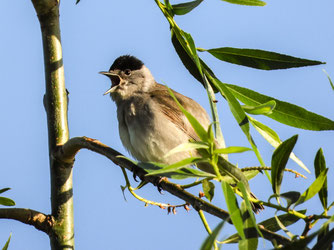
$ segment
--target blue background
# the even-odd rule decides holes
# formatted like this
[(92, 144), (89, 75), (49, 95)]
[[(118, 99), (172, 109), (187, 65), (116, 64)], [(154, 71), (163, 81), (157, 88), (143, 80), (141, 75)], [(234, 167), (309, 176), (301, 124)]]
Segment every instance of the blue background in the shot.
[[(63, 52), (66, 86), (70, 93), (69, 116), (70, 137), (83, 136), (95, 138), (127, 155), (119, 139), (115, 105), (108, 97), (102, 95), (110, 86), (109, 80), (97, 73), (102, 70), (108, 70), (114, 59), (123, 54), (132, 54), (143, 60), (158, 81), (196, 100), (209, 111), (209, 105), (202, 87), (185, 69), (175, 52), (170, 41), (169, 25), (154, 1), (95, 1), (83, 0), (77, 5), (73, 1), (62, 1), (60, 11)], [(286, 70), (262, 71), (221, 62), (207, 53), (199, 53), (223, 82), (237, 84), (303, 107), (334, 120), (334, 93), (322, 69), (326, 70), (334, 78), (334, 64), (333, 1), (328, 0), (294, 1), (288, 0), (268, 1), (266, 7), (250, 7), (235, 5), (216, 0), (204, 2), (191, 13), (184, 16), (176, 17), (176, 21), (182, 29), (192, 34), (197, 46), (203, 48), (232, 47), (262, 49), (327, 62), (326, 65)], [(31, 208), (46, 213), (50, 213), (50, 194), (46, 116), (42, 103), (45, 87), (41, 34), (39, 24), (31, 2), (2, 0), (0, 4), (0, 54), (0, 74), (1, 142), (0, 188), (12, 187), (5, 195), (15, 200), (17, 207)], [(136, 249), (140, 250), (169, 249), (199, 249), (207, 234), (195, 210), (188, 211), (179, 208), (176, 215), (167, 215), (167, 211), (151, 206), (146, 207), (126, 192), (126, 202), (119, 186), (125, 183), (120, 169), (107, 159), (83, 149), (77, 156), (74, 168), (75, 245), (77, 249)], [(295, 169), (308, 176), (307, 180), (286, 173), (283, 181), (282, 192), (290, 190), (304, 191), (314, 180), (313, 162), (316, 151), (322, 146), (329, 167), (333, 167), (334, 153), (333, 131), (316, 132), (300, 130), (283, 125), (264, 117), (256, 118), (275, 129), (283, 141), (298, 132), (300, 136), (294, 151), (312, 171), (310, 176), (291, 160), (288, 167)], [(0, 245), (4, 243), (12, 231), (11, 249), (49, 249), (49, 237), (34, 228), (15, 221), (0, 220)], [(223, 99), (219, 98), (218, 103), (223, 132), (228, 146), (248, 146), (248, 142), (236, 123)], [(271, 195), (271, 186), (264, 175), (259, 175), (250, 182), (252, 190), (261, 200)], [(147, 185), (138, 193), (148, 199), (175, 204), (183, 203), (167, 193), (160, 195), (154, 187)], [(231, 161), (242, 167), (259, 165), (254, 154), (249, 152), (231, 157)], [(254, 137), (268, 166), (273, 148), (253, 130)], [(322, 210), (317, 196), (300, 208), (307, 208), (309, 214), (318, 213)], [(257, 217), (258, 222), (274, 215), (274, 210), (268, 208)], [(213, 203), (226, 208), (219, 188)], [(333, 200), (332, 184), (333, 170), (329, 170), (329, 203)], [(235, 232), (231, 226), (226, 226), (220, 236), (220, 240)], [(302, 232), (304, 223), (289, 228), (297, 234)], [(271, 243), (260, 241), (259, 249), (271, 249)], [(214, 228), (219, 220), (208, 215), (209, 225)], [(226, 248), (237, 249), (237, 244)], [(192, 192), (198, 193), (199, 187)]]

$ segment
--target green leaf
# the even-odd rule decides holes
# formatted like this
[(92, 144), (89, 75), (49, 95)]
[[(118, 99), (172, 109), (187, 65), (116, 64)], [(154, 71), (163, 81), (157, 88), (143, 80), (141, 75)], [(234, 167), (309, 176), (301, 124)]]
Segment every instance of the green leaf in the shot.
[(243, 217), (244, 227), (245, 239), (239, 241), (239, 249), (242, 250), (246, 249), (249, 250), (255, 250), (257, 249), (258, 241), (258, 234), (256, 230), (257, 227), (253, 212), (252, 211), (250, 204), (248, 200), (248, 206), (246, 200), (245, 200), (241, 202), (242, 219)]
[[(326, 168), (326, 163), (322, 148), (320, 148), (317, 153), (314, 162), (315, 169), (315, 173), (316, 179)], [(324, 183), (321, 189), (318, 194), (321, 202), (324, 209), (327, 210), (327, 200), (328, 196), (327, 185), (327, 176), (324, 181)]]
[[(185, 50), (182, 45), (178, 38), (173, 30), (172, 31), (172, 43), (177, 53), (183, 64), (192, 76), (197, 80), (205, 87), (205, 85), (203, 81), (202, 76), (197, 67), (195, 63)], [(206, 64), (200, 59), (202, 66)], [(210, 67), (206, 66), (206, 70), (210, 69), (209, 68)], [(214, 73), (210, 70), (209, 70), (212, 74)], [(216, 91), (218, 90), (214, 89), (215, 92), (218, 92)], [(184, 38), (179, 38), (182, 39)]]
[[(282, 143), (279, 137), (276, 132), (269, 127), (265, 125), (253, 118), (249, 116), (248, 117), (248, 118), (250, 122), (255, 128), (271, 145), (276, 148)], [(296, 162), (299, 166), (309, 173), (311, 173), (310, 172), (303, 162), (292, 152), (290, 155), (290, 158)]]
[(253, 106), (259, 105), (267, 102), (273, 99), (276, 103), (276, 106), (271, 115), (267, 116), (281, 123), (291, 126), (303, 129), (319, 131), (322, 130), (334, 130), (334, 121), (319, 115), (306, 110), (306, 109), (300, 107), (286, 102), (280, 101), (271, 97), (263, 95), (252, 90), (238, 86), (229, 84), (224, 85), (232, 92), (235, 97), (245, 104)]
[(230, 92), (226, 85), (227, 84), (222, 83), (219, 79), (209, 76), (209, 80), (211, 77), (211, 79), (215, 86), (219, 91), (226, 99), (229, 105), (231, 111), (234, 117), (241, 128), (248, 138), (250, 137), (249, 130), (249, 122), (244, 110), (242, 108), (240, 104), (236, 99), (234, 95)]
[(317, 61), (298, 58), (282, 54), (262, 50), (252, 49), (245, 49), (226, 47), (205, 50), (217, 58), (223, 61), (231, 63), (264, 70), (286, 69), (288, 68), (308, 66), (323, 64), (323, 62)]
[(3, 248), (1, 249), (3, 250), (7, 250), (8, 249), (11, 238), (11, 234), (12, 235), (11, 233)]
[(220, 80), (208, 74), (207, 75), (208, 77), (214, 85), (228, 102), (231, 111), (234, 117), (238, 123), (240, 127), (246, 136), (248, 140), (251, 145), (253, 150), (262, 166), (266, 166), (265, 165), (258, 149), (250, 133), (249, 128), (249, 122), (248, 117), (245, 113), (240, 104), (236, 99), (234, 95), (230, 90), (226, 84), (221, 82)]
[(226, 154), (237, 153), (241, 153), (246, 151), (250, 151), (253, 149), (246, 147), (232, 146), (230, 147), (229, 147), (217, 149), (214, 150), (214, 153), (219, 154)]
[(188, 120), (191, 125), (200, 139), (205, 142), (209, 139), (206, 131), (204, 128), (198, 121), (195, 117), (186, 110), (183, 107), (179, 102), (172, 91), (167, 87), (170, 94)]
[(2, 188), (4, 189), (0, 189), (0, 194), (5, 192), (11, 189), (9, 188)]
[(234, 184), (240, 182), (240, 181), (244, 184), (246, 188), (248, 193), (250, 193), (250, 190), (247, 178), (245, 176), (241, 170), (237, 167), (226, 160), (223, 157), (219, 156), (218, 159), (218, 166), (220, 171), (224, 174), (230, 177), (234, 180)]
[[(277, 223), (277, 221), (275, 217), (272, 217), (257, 224), (260, 225), (261, 225), (268, 230), (273, 231), (271, 232), (276, 232), (282, 229), (280, 227)], [(279, 218), (279, 219), (285, 227), (286, 227), (295, 223), (300, 220), (300, 218), (291, 214), (284, 214), (277, 217)], [(239, 234), (233, 234), (225, 240), (223, 242), (224, 244), (237, 243), (240, 239), (241, 238), (237, 235)], [(306, 210), (300, 210), (297, 212), (304, 214), (306, 213)]]
[[(252, 209), (253, 209), (248, 197), (249, 195), (244, 184), (241, 182), (240, 181), (237, 185), (241, 192), (245, 203), (244, 204), (246, 209), (247, 209), (249, 216), (250, 217), (246, 219), (244, 216), (246, 211), (242, 209), (243, 214), (244, 224), (245, 231), (249, 230), (250, 227), (256, 230), (257, 232), (256, 237), (256, 239), (258, 234), (262, 236), (263, 238), (263, 236), (256, 223), (256, 220)], [(247, 236), (246, 234), (246, 238), (248, 238)]]
[(279, 219), (277, 215), (276, 216), (276, 212), (274, 218), (275, 218), (277, 223), (282, 230), (292, 239), (296, 236), (290, 232)]
[[(281, 228), (277, 223), (277, 221), (275, 217), (272, 217), (272, 218), (265, 220), (259, 223), (259, 224), (264, 226), (267, 229), (271, 231), (276, 232), (280, 230)], [(300, 218), (291, 214), (282, 214), (284, 215), (277, 216), (283, 225), (286, 227), (295, 223), (300, 220)], [(306, 210), (300, 210), (297, 212), (304, 214), (306, 213)]]
[(201, 148), (206, 149), (210, 148), (209, 147), (207, 143), (195, 141), (193, 142), (189, 142), (181, 144), (169, 151), (164, 157), (167, 157), (176, 153), (187, 151), (191, 152), (193, 150)]
[(298, 138), (298, 135), (295, 135), (282, 143), (274, 152), (272, 156), (271, 165), (272, 168), (271, 173), (272, 185), (273, 191), (276, 195), (280, 193), (280, 189), (283, 177), (284, 169), (286, 165), (293, 148), (294, 148), (296, 142)]
[[(173, 179), (181, 179), (199, 177), (206, 177), (213, 178), (216, 176), (215, 175), (205, 172), (204, 172), (190, 167), (187, 167), (180, 169), (172, 172), (160, 174), (161, 176)], [(168, 166), (168, 165), (161, 164), (157, 163), (148, 163), (140, 162), (139, 161), (138, 166), (144, 169), (145, 169), (146, 172), (150, 173), (164, 168)]]
[(326, 75), (333, 90), (334, 90), (334, 85), (328, 73), (324, 70), (323, 71)]
[(301, 196), (298, 200), (295, 205), (296, 206), (310, 199), (320, 191), (324, 185), (327, 178), (327, 176), (328, 168), (327, 168), (321, 172), (316, 179), (310, 186)]
[(221, 221), (207, 238), (206, 238), (201, 247), (200, 250), (211, 250), (213, 246), (218, 235), (226, 221), (222, 221), (222, 223)]
[(4, 197), (0, 197), (0, 205), (9, 206), (15, 206), (15, 202), (12, 200), (8, 198)]
[(293, 191), (288, 191), (290, 192), (283, 193), (279, 195), (280, 197), (284, 198), (287, 202), (287, 208), (288, 208), (293, 204), (296, 202), (297, 202), (301, 195), (299, 192)]
[(276, 102), (272, 100), (270, 101), (265, 103), (257, 106), (253, 106), (243, 105), (242, 107), (245, 111), (246, 112), (250, 114), (257, 115), (267, 115), (271, 114), (274, 109), (276, 105)]
[(206, 179), (204, 179), (202, 183), (202, 186), (205, 197), (211, 202), (214, 196), (214, 193), (215, 185), (211, 182)]
[(266, 4), (265, 2), (258, 0), (222, 0), (233, 4), (243, 5), (254, 6), (265, 6)]
[(169, 173), (174, 171), (186, 167), (184, 166), (192, 165), (196, 163), (205, 162), (207, 162), (208, 161), (199, 157), (189, 157), (191, 158), (187, 158), (175, 163), (165, 167), (159, 170), (151, 171), (151, 172), (147, 174), (147, 176), (154, 175)]
[(183, 3), (172, 5), (172, 10), (175, 15), (184, 15), (188, 13), (198, 6), (203, 0), (196, 0), (194, 1)]
[(332, 245), (334, 241), (334, 231), (333, 227), (329, 232), (329, 225), (327, 225), (325, 230), (321, 230), (323, 231), (319, 233), (318, 240), (317, 242), (312, 249), (330, 250), (332, 249)]
[(235, 228), (242, 239), (245, 239), (245, 236), (244, 231), (242, 218), (235, 195), (231, 187), (228, 183), (224, 182), (222, 182), (222, 187), (224, 194), (225, 199), (230, 216), (231, 219)]

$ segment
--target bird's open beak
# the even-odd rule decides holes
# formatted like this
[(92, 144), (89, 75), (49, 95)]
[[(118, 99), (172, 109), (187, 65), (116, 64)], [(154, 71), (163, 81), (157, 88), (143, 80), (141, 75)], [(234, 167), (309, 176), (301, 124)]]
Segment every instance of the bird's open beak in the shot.
[(119, 75), (113, 72), (107, 71), (103, 71), (99, 72), (99, 73), (108, 77), (109, 77), (112, 83), (111, 87), (102, 95), (106, 95), (114, 91), (116, 86), (118, 86), (121, 81), (121, 79)]

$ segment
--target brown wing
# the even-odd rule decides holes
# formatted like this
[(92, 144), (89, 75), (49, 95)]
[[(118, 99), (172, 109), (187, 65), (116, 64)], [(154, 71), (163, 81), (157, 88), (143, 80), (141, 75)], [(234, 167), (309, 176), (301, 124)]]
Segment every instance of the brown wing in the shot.
[[(155, 88), (150, 92), (150, 97), (155, 100), (163, 114), (171, 121), (180, 129), (186, 133), (189, 137), (195, 140), (199, 140), (198, 136), (192, 127), (183, 113), (176, 104), (172, 97), (170, 95), (166, 87), (158, 83)], [(202, 125), (206, 130), (210, 123), (208, 115), (205, 110), (205, 109), (201, 107), (198, 103), (191, 99), (173, 90), (172, 90), (174, 94), (179, 101), (181, 105), (197, 119)]]

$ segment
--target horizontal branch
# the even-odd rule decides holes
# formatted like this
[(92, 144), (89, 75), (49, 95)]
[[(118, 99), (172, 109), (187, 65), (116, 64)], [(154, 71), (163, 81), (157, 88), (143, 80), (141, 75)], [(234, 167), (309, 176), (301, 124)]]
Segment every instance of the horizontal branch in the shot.
[[(58, 160), (68, 163), (71, 167), (76, 155), (80, 149), (85, 148), (105, 156), (119, 166), (127, 169), (132, 172), (142, 180), (153, 184), (190, 204), (196, 211), (202, 210), (208, 213), (231, 223), (228, 212), (207, 202), (192, 194), (184, 190), (180, 185), (169, 182), (168, 179), (157, 176), (146, 176), (147, 172), (132, 162), (124, 158), (122, 154), (97, 140), (85, 137), (75, 137), (67, 141), (63, 146), (59, 147), (54, 157)], [(276, 240), (277, 243), (284, 245), (290, 243), (289, 239), (263, 228), (260, 229), (266, 239), (271, 240)]]
[(142, 180), (153, 184), (174, 195), (187, 202), (191, 205), (197, 210), (203, 210), (211, 214), (224, 220), (229, 219), (229, 213), (226, 211), (206, 202), (198, 197), (186, 191), (179, 185), (169, 182), (166, 178), (162, 178), (158, 176), (146, 176), (147, 172), (130, 161), (124, 158), (122, 154), (97, 140), (85, 137), (76, 137), (71, 139), (62, 146), (57, 152), (58, 153), (54, 156), (59, 160), (69, 163), (73, 162), (76, 154), (81, 148), (85, 148), (106, 156), (108, 158), (116, 164), (131, 171)]
[(50, 215), (46, 215), (40, 212), (34, 210), (22, 208), (1, 208), (0, 211), (0, 219), (11, 219), (19, 221), (25, 224), (31, 225), (35, 227), (35, 228), (48, 234), (50, 233), (54, 222), (52, 217)]

